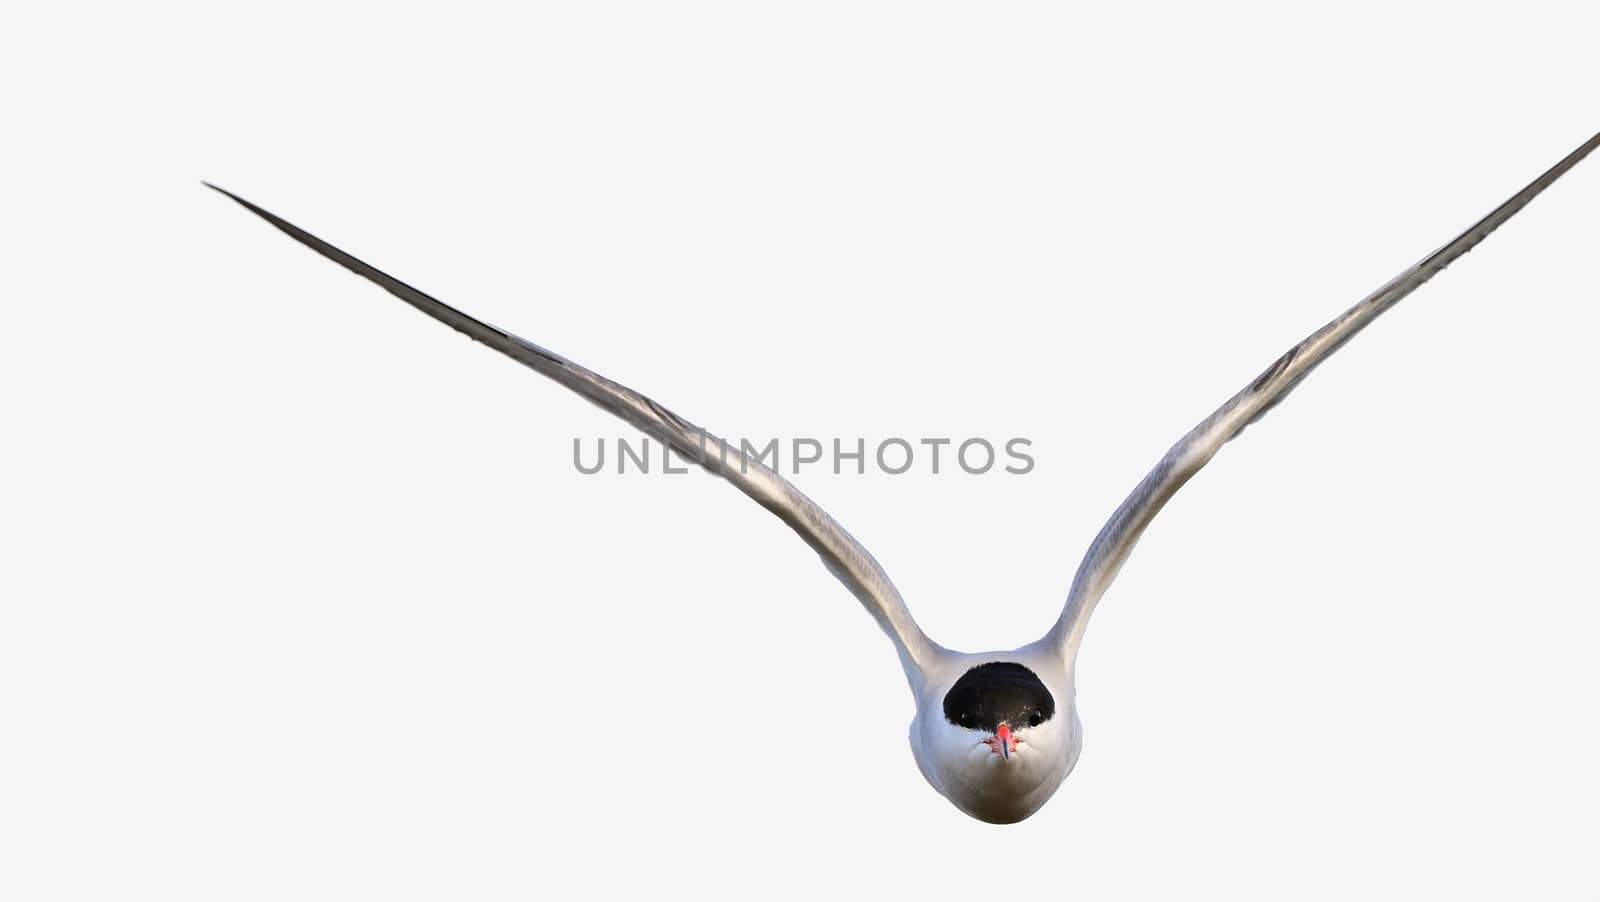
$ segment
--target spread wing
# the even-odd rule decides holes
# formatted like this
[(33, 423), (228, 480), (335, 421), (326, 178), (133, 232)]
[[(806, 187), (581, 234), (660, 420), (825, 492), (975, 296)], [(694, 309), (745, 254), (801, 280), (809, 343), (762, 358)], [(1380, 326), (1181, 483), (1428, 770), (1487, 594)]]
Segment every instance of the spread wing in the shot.
[(1060, 619), (1043, 640), (1069, 655), (1078, 647), (1090, 612), (1115, 577), (1147, 526), (1169, 499), (1229, 441), (1286, 397), (1313, 369), (1383, 313), (1459, 257), (1465, 254), (1600, 144), (1599, 133), (1471, 227), (1283, 354), (1253, 381), (1173, 445), (1120, 506), (1096, 536), (1077, 571)]
[(683, 456), (729, 482), (781, 519), (816, 551), (830, 571), (848, 587), (893, 641), (909, 678), (916, 685), (930, 662), (946, 652), (925, 635), (911, 616), (900, 594), (871, 554), (820, 507), (774, 471), (641, 394), (517, 336), (476, 319), (392, 277), (232, 193), (208, 184), (316, 252), (372, 281), (415, 308), (566, 387), (646, 433), (662, 440)]

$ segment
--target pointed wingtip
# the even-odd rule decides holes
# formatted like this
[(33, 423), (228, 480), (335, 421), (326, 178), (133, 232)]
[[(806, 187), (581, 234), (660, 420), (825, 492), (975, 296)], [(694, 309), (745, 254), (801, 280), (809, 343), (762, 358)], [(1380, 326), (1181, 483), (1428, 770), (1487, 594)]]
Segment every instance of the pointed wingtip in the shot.
[(223, 195), (238, 204), (292, 235), (300, 231), (290, 224), (257, 205), (234, 193), (217, 185), (201, 179), (201, 184)]
[(223, 195), (237, 202), (243, 203), (243, 199), (228, 190), (206, 180), (200, 180), (202, 185)]

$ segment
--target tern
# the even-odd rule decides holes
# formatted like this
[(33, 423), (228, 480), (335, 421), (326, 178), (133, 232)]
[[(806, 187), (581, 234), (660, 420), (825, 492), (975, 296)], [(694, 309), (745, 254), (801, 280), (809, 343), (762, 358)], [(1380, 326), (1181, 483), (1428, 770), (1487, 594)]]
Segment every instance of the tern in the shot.
[(918, 767), (931, 786), (967, 815), (990, 823), (1013, 823), (1031, 816), (1051, 797), (1078, 762), (1083, 736), (1075, 705), (1075, 663), (1087, 621), (1147, 526), (1171, 497), (1227, 443), (1270, 410), (1324, 360), (1391, 307), (1480, 242), (1600, 144), (1598, 133), (1478, 222), (1281, 355), (1256, 378), (1174, 444), (1104, 524), (1080, 563), (1057, 621), (1037, 642), (1008, 651), (961, 653), (936, 644), (916, 623), (897, 589), (871, 554), (829, 515), (778, 473), (745, 455), (730, 460), (721, 441), (650, 398), (522, 338), (481, 321), (377, 269), (237, 195), (205, 182), (302, 244), (371, 281), (422, 312), (533, 369), (652, 436), (733, 485), (783, 521), (817, 553), (830, 571), (853, 593), (892, 641), (916, 701), (909, 741)]

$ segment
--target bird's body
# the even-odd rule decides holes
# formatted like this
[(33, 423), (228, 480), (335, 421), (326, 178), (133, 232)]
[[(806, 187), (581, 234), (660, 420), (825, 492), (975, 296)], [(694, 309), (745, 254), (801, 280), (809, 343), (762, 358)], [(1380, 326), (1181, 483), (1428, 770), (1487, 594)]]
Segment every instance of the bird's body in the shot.
[(1075, 766), (1083, 743), (1075, 702), (1074, 667), (1087, 620), (1150, 521), (1180, 487), (1211, 459), (1220, 448), (1283, 399), (1309, 372), (1377, 317), (1483, 239), (1600, 144), (1597, 134), (1489, 215), (1285, 353), (1240, 392), (1174, 444), (1105, 524), (1081, 562), (1058, 620), (1040, 640), (1012, 651), (969, 654), (946, 650), (924, 634), (878, 563), (848, 532), (786, 480), (754, 458), (717, 451), (721, 441), (648, 398), (526, 340), (475, 319), (374, 268), (235, 195), (224, 193), (310, 248), (373, 281), (412, 306), (545, 375), (663, 442), (727, 481), (788, 524), (856, 596), (893, 641), (917, 703), (909, 738), (918, 767), (931, 785), (965, 813), (987, 822), (1010, 823), (1027, 818), (1048, 800)]
[[(963, 812), (990, 823), (1012, 823), (1030, 816), (1049, 799), (1075, 766), (1082, 747), (1081, 727), (1074, 704), (1073, 673), (1065, 660), (1051, 648), (1038, 643), (1011, 651), (980, 654), (946, 654), (924, 674), (925, 686), (914, 688), (918, 708), (910, 729), (910, 741), (919, 769), (930, 784)], [(947, 700), (961, 705), (960, 682), (970, 675), (975, 678), (972, 695), (979, 703), (993, 699), (1011, 709), (1005, 723), (1017, 734), (1008, 754), (998, 750), (993, 737), (1001, 719), (970, 725), (961, 724), (961, 711), (950, 712)], [(1040, 709), (1038, 688), (1048, 693), (1051, 710), (1035, 724), (1028, 723), (1033, 711)], [(1016, 671), (1018, 667), (1039, 680), (1032, 693), (1026, 675)], [(999, 671), (994, 680), (983, 680), (984, 667)], [(1008, 696), (1017, 696), (1010, 706), (1003, 704)]]

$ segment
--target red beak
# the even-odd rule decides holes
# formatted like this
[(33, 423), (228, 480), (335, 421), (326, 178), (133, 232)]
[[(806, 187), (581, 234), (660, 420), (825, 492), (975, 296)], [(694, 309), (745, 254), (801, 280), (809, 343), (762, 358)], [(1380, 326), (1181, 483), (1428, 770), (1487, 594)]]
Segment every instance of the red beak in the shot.
[(1008, 724), (1003, 723), (998, 726), (996, 734), (1000, 741), (1003, 758), (1009, 760), (1009, 751), (1012, 745), (1012, 737), (1010, 728)]

